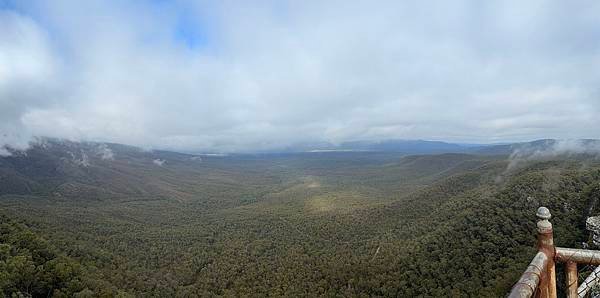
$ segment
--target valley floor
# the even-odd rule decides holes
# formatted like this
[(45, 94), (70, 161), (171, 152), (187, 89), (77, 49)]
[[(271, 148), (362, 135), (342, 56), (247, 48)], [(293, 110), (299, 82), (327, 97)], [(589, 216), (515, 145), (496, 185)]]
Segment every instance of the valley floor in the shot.
[[(1, 245), (0, 281), (5, 293), (20, 292), (39, 296), (54, 295), (129, 296), (307, 296), (504, 296), (533, 256), (535, 211), (541, 204), (549, 207), (555, 216), (555, 238), (558, 245), (575, 247), (588, 240), (582, 226), (590, 203), (600, 195), (600, 167), (594, 160), (564, 159), (528, 163), (507, 173), (508, 162), (503, 157), (456, 154), (417, 156), (359, 153), (314, 153), (302, 155), (207, 158), (197, 165), (184, 161), (185, 156), (165, 157), (165, 166), (153, 166), (142, 159), (95, 161), (85, 169), (68, 168), (61, 171), (64, 181), (50, 181), (21, 172), (14, 175), (20, 179), (30, 178), (31, 192), (5, 192), (0, 198), (2, 217)], [(50, 266), (59, 260), (65, 264), (62, 271)], [(5, 160), (5, 176), (11, 171)]]

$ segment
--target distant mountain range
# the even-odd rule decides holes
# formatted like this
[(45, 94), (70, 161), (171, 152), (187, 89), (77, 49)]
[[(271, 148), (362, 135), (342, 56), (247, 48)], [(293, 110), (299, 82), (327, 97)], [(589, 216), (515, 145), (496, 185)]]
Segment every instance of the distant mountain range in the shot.
[[(565, 153), (588, 153), (595, 154), (600, 153), (600, 140), (594, 139), (561, 140), (551, 139), (542, 139), (529, 142), (524, 142), (501, 144), (479, 144), (453, 143), (441, 141), (419, 140), (354, 141), (337, 144), (325, 142), (297, 144), (283, 148), (265, 151), (232, 153), (232, 155), (257, 154), (325, 153), (323, 152), (384, 152), (411, 155), (458, 153), (490, 155), (510, 155), (515, 153), (524, 155), (554, 153), (558, 154)], [(196, 159), (204, 157), (221, 157), (229, 155), (221, 152), (186, 151), (181, 153), (167, 150), (148, 150), (126, 145), (112, 143), (78, 142), (49, 138), (40, 138), (30, 149), (31, 153), (39, 153), (41, 149), (53, 149), (55, 153), (75, 155), (79, 152), (88, 151), (86, 158), (112, 159), (113, 152), (119, 152), (119, 155), (154, 157), (160, 163), (160, 157), (185, 156), (191, 156)], [(9, 148), (8, 150), (18, 155), (24, 154)], [(87, 161), (80, 156), (80, 162), (84, 163)]]
[(258, 152), (259, 153), (290, 153), (313, 152), (350, 152), (354, 151), (377, 152), (393, 152), (407, 154), (429, 154), (452, 153), (465, 153), (473, 151), (476, 148), (480, 148), (485, 145), (475, 144), (461, 144), (439, 141), (417, 140), (394, 140), (366, 141), (355, 141), (345, 142), (337, 144), (328, 142), (308, 143), (295, 144), (284, 148)]
[(449, 143), (438, 141), (412, 140), (386, 140), (384, 141), (373, 142), (365, 141), (360, 141), (341, 143), (340, 148), (348, 150), (375, 151), (392, 152), (399, 152), (409, 154), (423, 154), (446, 153), (450, 153), (463, 152), (467, 151), (469, 147), (457, 144)]
[(453, 153), (463, 153), (493, 155), (509, 155), (516, 151), (533, 153), (537, 151), (548, 152), (553, 150), (560, 151), (572, 151), (576, 153), (587, 153), (600, 151), (600, 140), (589, 139), (575, 140), (564, 140), (544, 139), (529, 142), (525, 142), (504, 144), (474, 144), (452, 143), (440, 141), (418, 140), (394, 140), (372, 141), (360, 141), (346, 142), (339, 144), (326, 143), (314, 144), (304, 144), (287, 148), (277, 152), (333, 152), (337, 151), (341, 152), (356, 151), (383, 152), (393, 152), (405, 154), (430, 154)]
[[(183, 177), (195, 177), (198, 173), (198, 169), (209, 170), (209, 165), (216, 159), (226, 158), (228, 163), (235, 166), (239, 160), (252, 159), (252, 155), (240, 154), (223, 155), (217, 154), (189, 154), (158, 150), (147, 150), (125, 145), (109, 143), (80, 142), (43, 138), (26, 151), (12, 151), (12, 156), (0, 157), (0, 196), (4, 193), (23, 194), (49, 194), (57, 192), (64, 196), (79, 196), (82, 192), (94, 197), (144, 195), (158, 195), (185, 198), (190, 195), (182, 190), (173, 190), (174, 181), (181, 185)], [(393, 140), (377, 142), (349, 142), (336, 145), (328, 144), (261, 153), (265, 155), (289, 154), (298, 155), (299, 159), (305, 158), (304, 154), (328, 154), (321, 157), (325, 160), (333, 160), (344, 155), (352, 154), (359, 158), (377, 158), (378, 153), (406, 155), (426, 155), (450, 153), (454, 154), (511, 156), (511, 160), (538, 160), (563, 155), (572, 155), (579, 154), (600, 156), (600, 140), (572, 140), (566, 141), (548, 139), (521, 143), (494, 145), (455, 144), (437, 141), (411, 140)], [(174, 176), (166, 180), (167, 174)]]

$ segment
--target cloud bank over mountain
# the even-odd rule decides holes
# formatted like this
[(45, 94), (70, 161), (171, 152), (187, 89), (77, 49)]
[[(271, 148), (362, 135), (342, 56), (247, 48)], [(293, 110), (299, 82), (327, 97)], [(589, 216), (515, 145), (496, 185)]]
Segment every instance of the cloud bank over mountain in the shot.
[(32, 136), (49, 136), (80, 140), (111, 141), (147, 147), (188, 150), (241, 151), (283, 147), (304, 142), (403, 139), (438, 139), (459, 142), (492, 142), (525, 140), (544, 137), (568, 139), (599, 137), (600, 90), (600, 3), (593, 1), (548, 2), (542, 1), (440, 1), (426, 4), (418, 1), (259, 1), (255, 3), (235, 1), (0, 1), (0, 146), (26, 147)]

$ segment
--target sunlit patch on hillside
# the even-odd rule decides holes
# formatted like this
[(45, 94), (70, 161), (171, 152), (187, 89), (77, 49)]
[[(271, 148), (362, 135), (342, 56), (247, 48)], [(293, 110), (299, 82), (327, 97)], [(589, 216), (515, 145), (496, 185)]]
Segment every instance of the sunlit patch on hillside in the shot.
[(309, 188), (318, 188), (322, 185), (319, 182), (315, 181), (316, 182), (312, 182), (306, 185)]
[(306, 200), (305, 208), (308, 212), (315, 213), (325, 213), (329, 212), (342, 213), (347, 213), (359, 209), (365, 208), (375, 202), (373, 202), (357, 193), (347, 192), (339, 192), (337, 193), (328, 193), (314, 196)]
[(304, 187), (313, 189), (315, 188), (319, 188), (322, 186), (319, 178), (314, 176), (306, 176), (301, 178), (303, 188)]

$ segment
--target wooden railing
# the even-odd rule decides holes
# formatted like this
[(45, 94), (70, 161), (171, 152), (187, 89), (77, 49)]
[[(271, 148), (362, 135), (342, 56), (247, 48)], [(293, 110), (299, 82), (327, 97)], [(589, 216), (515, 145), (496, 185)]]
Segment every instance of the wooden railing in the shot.
[(555, 263), (560, 263), (565, 265), (566, 269), (566, 296), (570, 298), (579, 297), (583, 297), (589, 289), (589, 284), (584, 284), (578, 289), (578, 275), (577, 264), (594, 265), (600, 265), (600, 251), (554, 247), (553, 232), (552, 224), (548, 221), (551, 217), (550, 211), (544, 207), (540, 207), (537, 211), (536, 215), (539, 219), (537, 226), (538, 239), (537, 244), (538, 252), (511, 291), (508, 297), (557, 297), (555, 269)]

